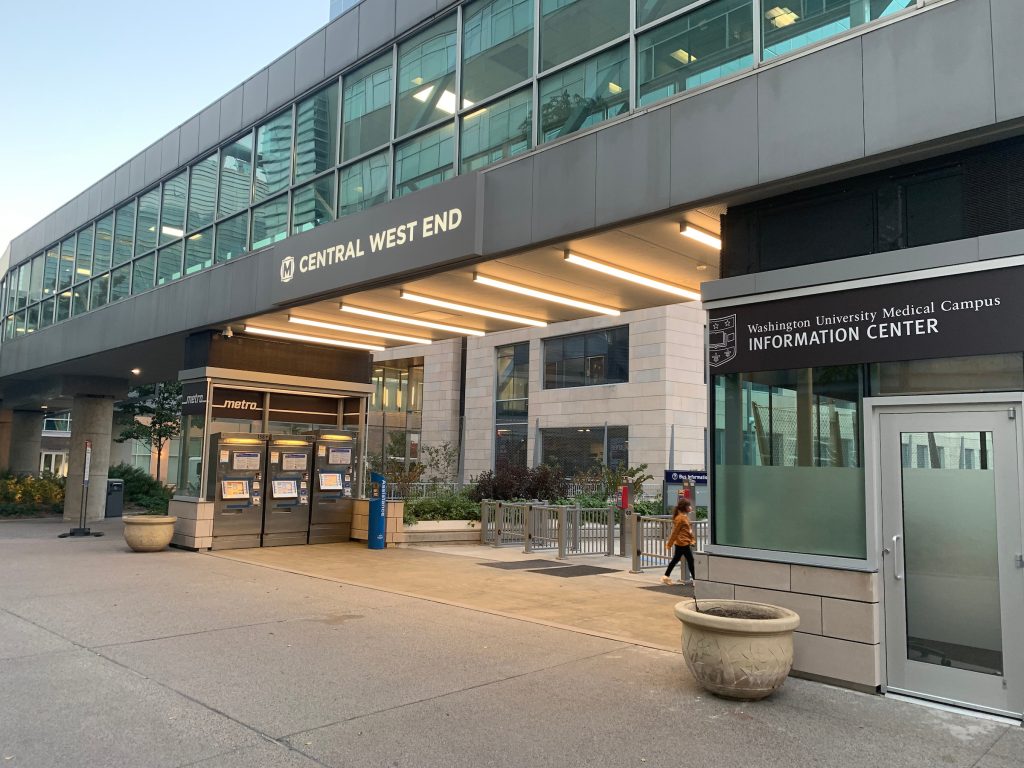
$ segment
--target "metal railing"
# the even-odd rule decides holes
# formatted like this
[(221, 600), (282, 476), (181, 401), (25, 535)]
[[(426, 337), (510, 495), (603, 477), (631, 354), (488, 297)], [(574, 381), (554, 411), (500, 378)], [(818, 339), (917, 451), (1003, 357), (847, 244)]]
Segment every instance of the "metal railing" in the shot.
[[(671, 559), (671, 553), (666, 551), (665, 543), (672, 530), (672, 517), (667, 515), (648, 516), (638, 515), (628, 515), (630, 530), (629, 538), (633, 543), (631, 572), (640, 573), (646, 568), (665, 568)], [(709, 520), (696, 520), (691, 523), (696, 542), (692, 549), (696, 553), (703, 552), (709, 536)]]
[(481, 538), (483, 543), (495, 546), (523, 546), (524, 553), (554, 549), (559, 560), (572, 555), (614, 555), (619, 530), (616, 512), (613, 507), (582, 508), (568, 505), (551, 505), (538, 503), (486, 502), (481, 502)]
[(453, 482), (419, 482), (401, 483), (388, 481), (388, 500), (396, 500), (443, 496), (453, 494), (459, 490), (458, 484)]

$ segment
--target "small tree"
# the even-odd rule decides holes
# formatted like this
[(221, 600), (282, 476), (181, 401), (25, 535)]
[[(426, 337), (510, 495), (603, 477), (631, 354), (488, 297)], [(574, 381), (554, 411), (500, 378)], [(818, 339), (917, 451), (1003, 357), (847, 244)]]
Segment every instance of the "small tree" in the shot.
[(115, 442), (122, 443), (131, 440), (137, 440), (149, 446), (157, 455), (156, 479), (160, 480), (161, 462), (164, 447), (169, 440), (181, 435), (182, 384), (174, 381), (153, 385), (142, 385), (133, 390), (126, 399), (118, 403), (117, 410), (126, 422)]
[(457, 480), (459, 456), (457, 449), (449, 440), (435, 446), (424, 446), (423, 450), (427, 458), (426, 467), (432, 481), (442, 483), (453, 483)]

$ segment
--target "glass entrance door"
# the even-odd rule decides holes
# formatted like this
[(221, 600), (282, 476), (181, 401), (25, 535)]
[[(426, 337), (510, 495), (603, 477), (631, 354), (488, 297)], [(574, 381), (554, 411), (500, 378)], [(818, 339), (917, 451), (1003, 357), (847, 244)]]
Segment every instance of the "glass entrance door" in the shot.
[(887, 690), (1018, 717), (1024, 709), (1024, 572), (1020, 567), (1021, 539), (1020, 461), (1017, 427), (1020, 408), (994, 406), (990, 409), (880, 413), (883, 556)]

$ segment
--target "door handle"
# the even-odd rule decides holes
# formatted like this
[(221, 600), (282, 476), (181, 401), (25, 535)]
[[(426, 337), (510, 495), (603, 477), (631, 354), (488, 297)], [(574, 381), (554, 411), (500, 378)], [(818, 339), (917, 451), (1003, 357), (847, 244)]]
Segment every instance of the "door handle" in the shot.
[(902, 580), (904, 575), (900, 568), (901, 567), (902, 553), (899, 546), (902, 536), (898, 534), (892, 537), (893, 544), (894, 566), (894, 578), (897, 580)]

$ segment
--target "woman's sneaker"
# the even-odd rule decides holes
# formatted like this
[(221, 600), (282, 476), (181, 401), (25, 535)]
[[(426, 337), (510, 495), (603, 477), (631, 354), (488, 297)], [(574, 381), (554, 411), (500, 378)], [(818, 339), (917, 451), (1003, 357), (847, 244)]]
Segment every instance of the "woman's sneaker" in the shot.
[(661, 582), (666, 585), (672, 585), (673, 583), (672, 579), (670, 577), (666, 576), (662, 576), (661, 578)]

